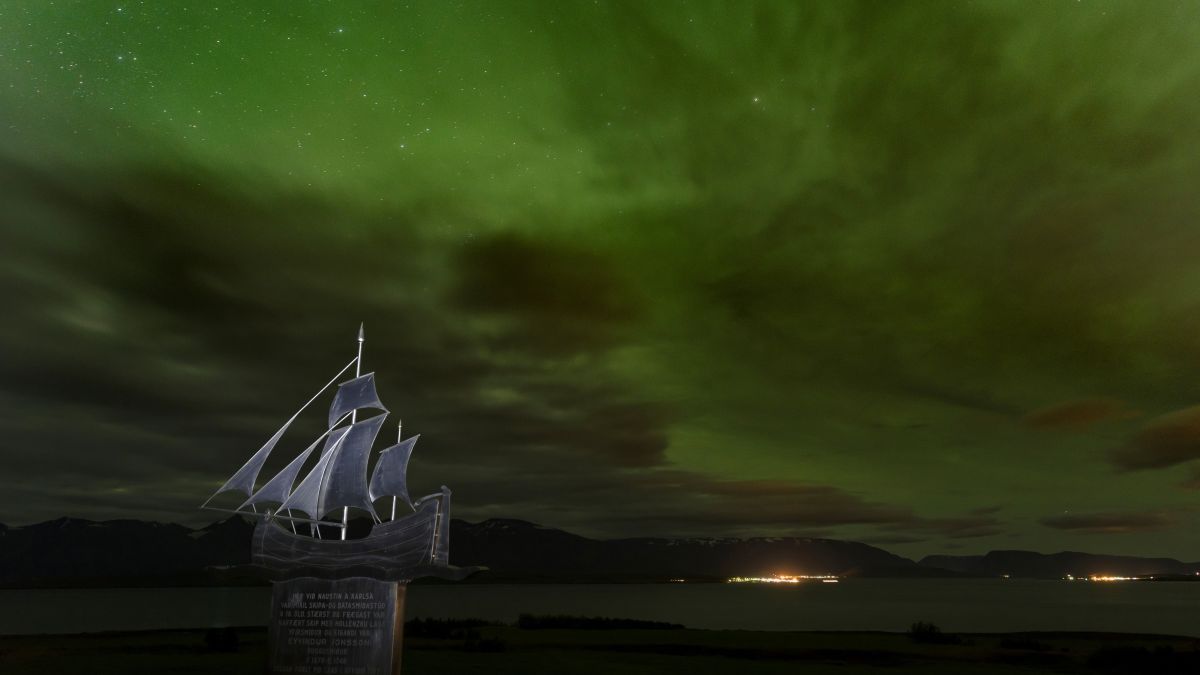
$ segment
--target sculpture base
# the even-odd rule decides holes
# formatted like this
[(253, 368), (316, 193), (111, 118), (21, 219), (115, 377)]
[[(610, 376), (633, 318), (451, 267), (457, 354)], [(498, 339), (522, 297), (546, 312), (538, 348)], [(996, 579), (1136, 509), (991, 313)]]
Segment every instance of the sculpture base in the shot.
[(269, 673), (274, 675), (399, 675), (403, 639), (405, 583), (360, 577), (332, 580), (304, 577), (273, 583), (271, 622), (269, 628)]

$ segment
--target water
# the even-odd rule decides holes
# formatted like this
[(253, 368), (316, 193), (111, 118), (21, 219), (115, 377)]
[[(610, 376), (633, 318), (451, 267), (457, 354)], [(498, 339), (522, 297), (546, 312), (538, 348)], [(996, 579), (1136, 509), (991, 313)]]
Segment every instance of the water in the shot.
[[(1136, 582), (1114, 583), (1014, 580), (920, 580), (850, 579), (837, 584), (805, 583), (793, 586), (706, 584), (618, 585), (496, 585), (412, 586), (408, 592), (407, 617), (474, 618), (511, 622), (521, 613), (603, 616), (676, 622), (694, 628), (772, 630), (871, 630), (904, 631), (916, 620), (931, 621), (952, 632), (1074, 631), (1114, 631), (1200, 636), (1200, 583)], [(151, 589), (0, 590), (0, 634), (74, 633), (121, 630), (265, 625), (268, 619), (270, 590), (266, 588), (169, 588)]]

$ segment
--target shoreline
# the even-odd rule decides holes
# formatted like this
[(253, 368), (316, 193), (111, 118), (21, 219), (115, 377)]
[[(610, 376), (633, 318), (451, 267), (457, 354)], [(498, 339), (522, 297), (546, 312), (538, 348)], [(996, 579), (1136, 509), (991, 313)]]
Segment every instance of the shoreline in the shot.
[[(509, 625), (473, 625), (468, 622), (410, 622), (406, 630), (404, 659), (406, 672), (573, 673), (589, 673), (716, 672), (734, 668), (742, 675), (762, 673), (964, 673), (1144, 673), (1166, 665), (1179, 673), (1200, 665), (1200, 637), (1108, 632), (1049, 631), (945, 634), (929, 642), (912, 633), (880, 631), (780, 631), (669, 629), (524, 629)], [(218, 629), (163, 629), (55, 635), (0, 636), (0, 669), (7, 675), (43, 675), (48, 672), (74, 672), (80, 663), (88, 663), (90, 672), (153, 673), (180, 671), (198, 673), (261, 674), (267, 658), (267, 629), (259, 625)]]
[[(407, 617), (475, 617), (494, 623), (514, 622), (520, 614), (631, 617), (681, 624), (698, 629), (737, 629), (753, 631), (906, 631), (914, 621), (934, 621), (947, 631), (990, 633), (1062, 630), (1135, 634), (1192, 635), (1197, 632), (1194, 610), (1200, 600), (1200, 586), (1185, 584), (1074, 583), (1013, 580), (970, 581), (854, 579), (838, 584), (590, 584), (546, 585), (542, 584), (412, 585), (406, 600)], [(265, 626), (269, 619), (269, 587), (141, 587), (129, 589), (29, 589), (0, 591), (0, 635), (67, 634), (222, 626)]]
[[(860, 635), (865, 636), (909, 636), (909, 631), (869, 630), (800, 630), (714, 629), (683, 626), (672, 629), (520, 629), (514, 624), (500, 624), (488, 623), (483, 628), (511, 629), (534, 633), (556, 631), (561, 633), (572, 632), (590, 633), (645, 632), (741, 633), (746, 634), (817, 636), (835, 635), (840, 636)], [(1194, 636), (1156, 633), (1106, 631), (1056, 630), (1025, 630), (1002, 632), (953, 632), (948, 634), (963, 638), (1000, 639), (1017, 636), (1029, 636), (1053, 639), (1132, 639), (1152, 641), (1195, 641), (1200, 649), (1200, 633)], [(227, 630), (250, 633), (267, 631), (267, 625), (227, 626), (133, 630), (107, 630), (70, 633), (56, 633), (0, 634), (0, 641), (46, 639), (104, 638), (130, 638), (202, 633)], [(430, 619), (450, 623), (473, 621), (468, 619)], [(427, 617), (411, 617), (408, 621), (425, 620)]]

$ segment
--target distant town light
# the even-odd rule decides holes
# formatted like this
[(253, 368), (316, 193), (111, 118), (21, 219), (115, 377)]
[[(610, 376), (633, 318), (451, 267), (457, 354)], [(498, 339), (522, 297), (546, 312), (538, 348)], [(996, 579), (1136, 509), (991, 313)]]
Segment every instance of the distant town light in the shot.
[[(1154, 576), (1143, 577), (1131, 576), (1103, 575), (1090, 575), (1086, 577), (1079, 577), (1079, 579), (1095, 582), (1110, 582), (1131, 581), (1154, 580)], [(1067, 581), (1073, 581), (1078, 578), (1069, 574), (1064, 577)]]
[(727, 583), (781, 583), (794, 584), (809, 580), (819, 580), (826, 583), (837, 583), (839, 577), (835, 575), (784, 575), (778, 574), (768, 577), (733, 577), (727, 580)]

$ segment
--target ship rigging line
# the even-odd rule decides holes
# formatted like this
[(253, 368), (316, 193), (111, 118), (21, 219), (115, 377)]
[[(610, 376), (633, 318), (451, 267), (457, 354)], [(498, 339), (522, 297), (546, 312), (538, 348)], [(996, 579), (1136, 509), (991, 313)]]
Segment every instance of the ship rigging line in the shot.
[(311, 404), (336, 382), (351, 366), (359, 362), (361, 358), (361, 354), (353, 359), (348, 363), (319, 391), (293, 415), (293, 420), (297, 417)]
[[(290, 425), (301, 413), (327, 390), (352, 366), (360, 362), (361, 357), (361, 353), (348, 363), (325, 385), (302, 406), (294, 414), (285, 425), (285, 427)], [(200, 509), (223, 510), (228, 511), (228, 509), (217, 509), (207, 506), (221, 492), (220, 490), (208, 498), (201, 506)], [(251, 491), (247, 496), (252, 498), (253, 494), (253, 485)]]

